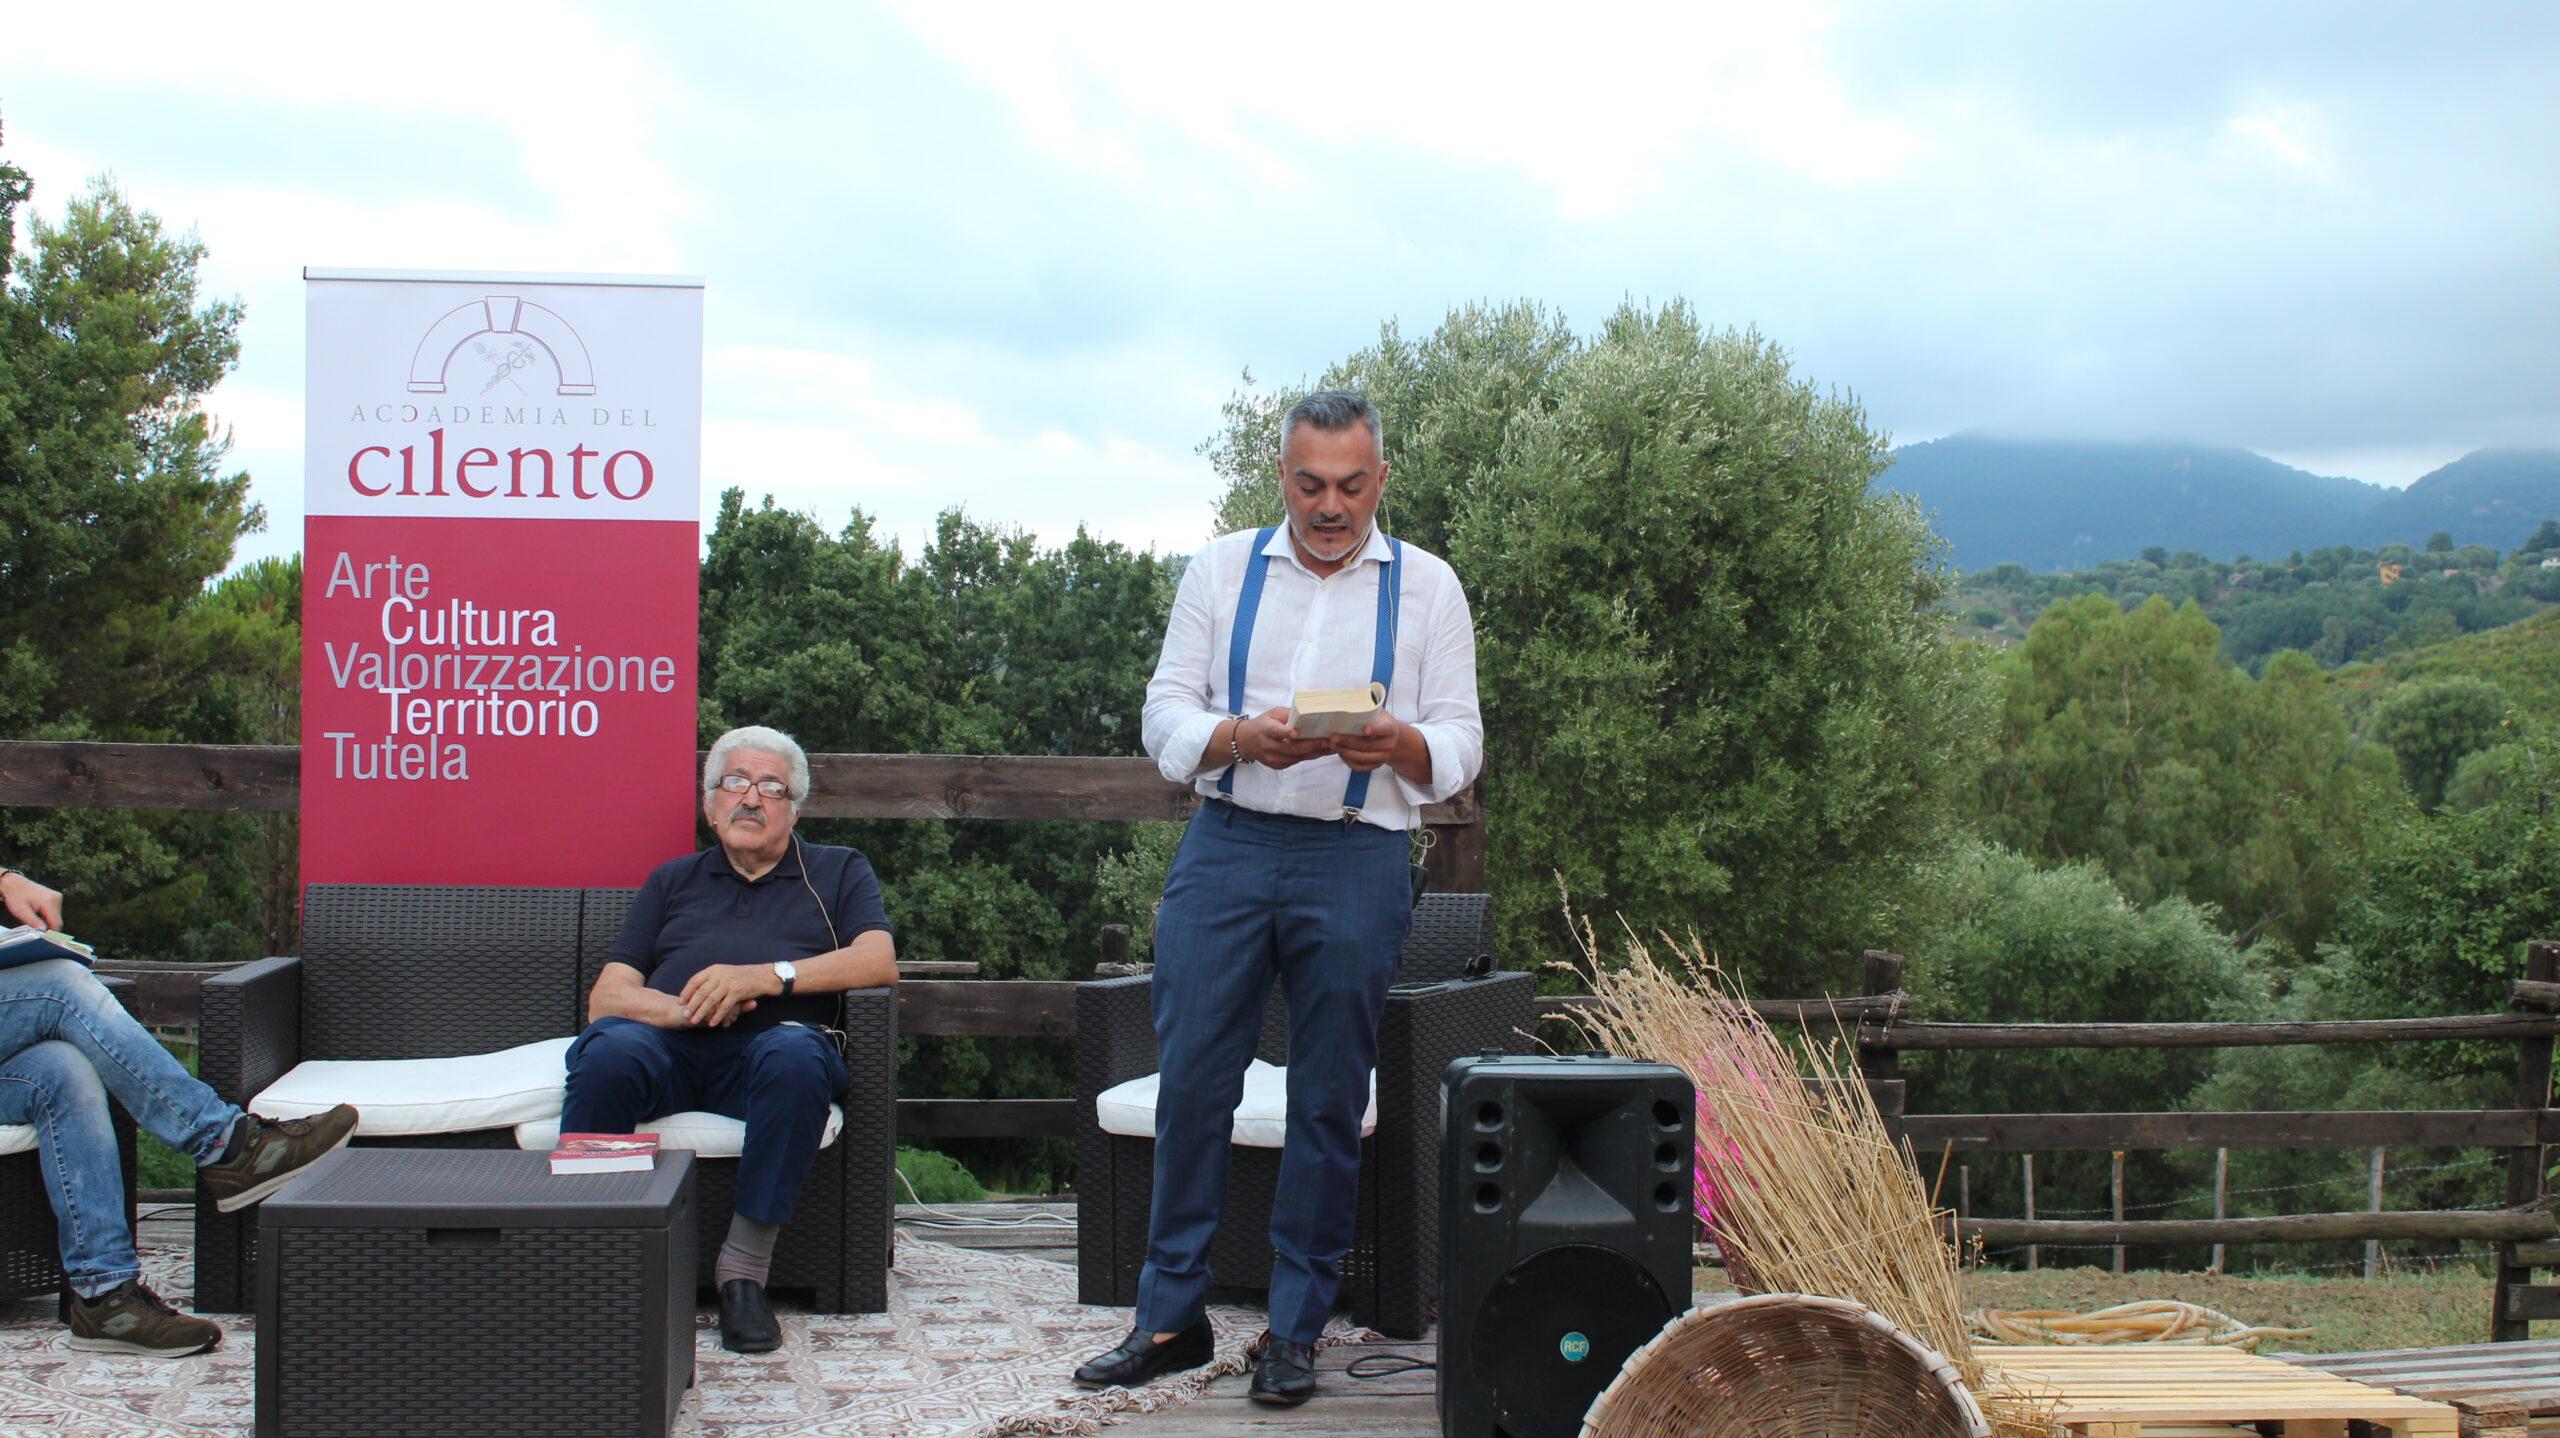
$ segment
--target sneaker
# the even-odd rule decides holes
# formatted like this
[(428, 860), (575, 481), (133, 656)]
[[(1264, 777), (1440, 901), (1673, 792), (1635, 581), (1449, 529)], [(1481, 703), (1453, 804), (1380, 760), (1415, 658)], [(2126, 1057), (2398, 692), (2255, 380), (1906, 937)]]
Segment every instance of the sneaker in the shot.
[(223, 1159), (197, 1168), (199, 1184), (221, 1212), (233, 1212), (268, 1196), (317, 1159), (345, 1145), (352, 1136), (359, 1117), (353, 1106), (341, 1104), (323, 1113), (304, 1119), (273, 1120), (245, 1113), (235, 1127)]
[(203, 1352), (219, 1343), (223, 1330), (211, 1320), (178, 1312), (136, 1279), (93, 1299), (70, 1294), (67, 1319), (71, 1332), (68, 1345), (75, 1350), (135, 1354), (158, 1357), (181, 1357)]

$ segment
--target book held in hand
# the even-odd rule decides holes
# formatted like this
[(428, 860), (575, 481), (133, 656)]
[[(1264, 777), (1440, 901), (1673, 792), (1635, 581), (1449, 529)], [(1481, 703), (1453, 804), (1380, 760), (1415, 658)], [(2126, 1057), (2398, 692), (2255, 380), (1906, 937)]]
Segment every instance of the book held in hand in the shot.
[(92, 965), (95, 951), (63, 932), (21, 925), (0, 929), (0, 969), (48, 959), (69, 958), (85, 966)]
[(599, 1134), (563, 1133), (549, 1159), (550, 1170), (554, 1175), (637, 1171), (653, 1169), (658, 1147), (656, 1134)]
[(1374, 682), (1356, 688), (1295, 690), (1290, 721), (1302, 739), (1358, 734), (1383, 708), (1387, 695), (1386, 685)]

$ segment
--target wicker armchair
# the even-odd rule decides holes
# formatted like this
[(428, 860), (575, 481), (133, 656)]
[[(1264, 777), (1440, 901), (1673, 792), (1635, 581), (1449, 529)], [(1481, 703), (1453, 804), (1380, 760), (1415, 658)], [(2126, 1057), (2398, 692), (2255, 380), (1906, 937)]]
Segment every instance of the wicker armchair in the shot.
[[(1363, 1144), (1356, 1235), (1344, 1262), (1342, 1294), (1357, 1320), (1393, 1336), (1416, 1337), (1425, 1331), (1437, 1280), (1440, 1083), (1449, 1061), (1487, 1051), (1528, 1052), (1535, 981), (1524, 973), (1466, 974), (1491, 953), (1489, 897), (1479, 893), (1423, 896), (1381, 1026), (1377, 1077), (1378, 1127)], [(1085, 1304), (1132, 1305), (1146, 1250), (1155, 1149), (1153, 1140), (1105, 1133), (1096, 1120), (1096, 1100), (1106, 1089), (1157, 1070), (1149, 974), (1079, 984), (1077, 995), (1079, 1296)], [(1227, 1206), (1209, 1257), (1219, 1289), (1261, 1291), (1274, 1261), (1268, 1232), (1281, 1152), (1240, 1146), (1232, 1152)], [(1256, 1054), (1270, 1063), (1287, 1062), (1285, 1013), (1276, 984)]]
[[(230, 1101), (243, 1104), (303, 1060), (420, 1058), (485, 1052), (576, 1033), (584, 1024), (585, 1000), (635, 891), (315, 885), (306, 892), (303, 956), (265, 959), (206, 982), (202, 990), (200, 1067), (203, 1079)], [(835, 1144), (821, 1150), (774, 1256), (771, 1287), (807, 1290), (818, 1312), (875, 1312), (885, 1310), (894, 1140), (895, 995), (888, 989), (846, 992), (840, 1024), (851, 1037), (844, 1128)], [(204, 1311), (245, 1312), (253, 1295), (256, 1208), (222, 1215), (200, 1194), (197, 1206), (197, 1307)], [(697, 1164), (698, 1282), (706, 1286), (734, 1204), (735, 1163), (711, 1159)], [(463, 1133), (379, 1139), (396, 1147), (515, 1147), (512, 1127)]]
[[(31, 1149), (0, 1156), (0, 1301), (36, 1294), (58, 1294), (65, 1291), (56, 1222), (42, 1179), (40, 1153)], [(118, 1148), (124, 1192), (126, 1225), (131, 1229), (136, 1217), (137, 1137), (132, 1117), (111, 1100), (109, 1106)], [(102, 976), (102, 980), (129, 1009), (134, 988), (130, 980)]]

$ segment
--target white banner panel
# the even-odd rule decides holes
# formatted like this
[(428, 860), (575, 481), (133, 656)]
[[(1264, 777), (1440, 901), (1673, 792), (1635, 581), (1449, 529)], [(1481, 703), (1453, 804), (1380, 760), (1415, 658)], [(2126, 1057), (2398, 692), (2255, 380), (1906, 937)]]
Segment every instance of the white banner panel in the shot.
[(425, 274), (413, 276), (312, 269), (307, 310), (306, 504), (308, 514), (458, 518), (698, 520), (700, 483), (701, 291), (699, 280)]

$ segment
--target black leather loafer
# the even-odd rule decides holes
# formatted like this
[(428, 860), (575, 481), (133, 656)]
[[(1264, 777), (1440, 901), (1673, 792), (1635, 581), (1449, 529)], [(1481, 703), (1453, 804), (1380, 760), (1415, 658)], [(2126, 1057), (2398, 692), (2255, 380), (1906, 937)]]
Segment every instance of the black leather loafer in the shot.
[(1151, 1330), (1135, 1326), (1120, 1346), (1080, 1366), (1073, 1375), (1074, 1382), (1084, 1388), (1131, 1387), (1163, 1374), (1199, 1367), (1209, 1362), (1214, 1355), (1214, 1340), (1206, 1318), (1159, 1344)]
[(1256, 1366), (1247, 1397), (1262, 1403), (1289, 1406), (1302, 1404), (1315, 1394), (1316, 1386), (1312, 1346), (1267, 1335), (1267, 1345)]
[(781, 1345), (781, 1333), (762, 1286), (743, 1278), (729, 1280), (721, 1285), (719, 1296), (719, 1328), (722, 1346), (729, 1351), (741, 1353), (760, 1353), (773, 1351)]

